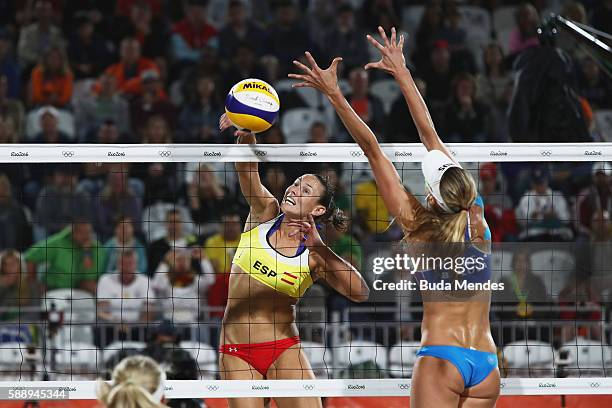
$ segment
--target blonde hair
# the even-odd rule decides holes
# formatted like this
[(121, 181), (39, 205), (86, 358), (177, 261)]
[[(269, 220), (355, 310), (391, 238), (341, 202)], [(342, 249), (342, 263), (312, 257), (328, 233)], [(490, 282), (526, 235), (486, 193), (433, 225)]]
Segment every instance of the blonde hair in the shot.
[(462, 168), (454, 167), (448, 169), (444, 174), (440, 182), (440, 193), (444, 201), (452, 212), (448, 213), (443, 211), (438, 205), (426, 208), (421, 205), (414, 209), (411, 217), (400, 216), (400, 222), (405, 234), (404, 240), (413, 240), (423, 242), (454, 243), (463, 243), (465, 239), (465, 231), (469, 209), (473, 204), (477, 196), (476, 183), (470, 174)]
[(166, 406), (155, 399), (152, 394), (155, 394), (159, 387), (163, 385), (165, 375), (158, 364), (154, 360), (149, 357), (143, 356), (132, 356), (124, 359), (113, 369), (111, 385), (101, 380), (98, 381), (98, 388), (97, 392), (98, 400), (108, 408), (166, 408)]

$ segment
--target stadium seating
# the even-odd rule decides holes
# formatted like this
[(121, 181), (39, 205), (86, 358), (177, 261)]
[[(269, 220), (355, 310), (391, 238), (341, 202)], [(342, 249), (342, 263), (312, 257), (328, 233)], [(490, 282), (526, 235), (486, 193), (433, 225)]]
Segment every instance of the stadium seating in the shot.
[(281, 120), (281, 127), (287, 143), (306, 143), (308, 139), (311, 126), (316, 122), (326, 122), (325, 118), (321, 112), (311, 108), (296, 108), (285, 112), (285, 113)]
[(510, 343), (504, 347), (502, 352), (503, 366), (507, 371), (508, 377), (522, 377), (529, 376), (530, 372), (540, 377), (550, 377), (555, 367), (555, 357), (552, 345), (546, 342), (531, 340), (523, 340)]
[(182, 225), (182, 229), (184, 236), (188, 236), (194, 233), (194, 222), (192, 221), (191, 214), (188, 208), (182, 205), (164, 202), (158, 202), (145, 208), (143, 212), (143, 232), (148, 243), (150, 243), (162, 238), (166, 235), (166, 223), (167, 213), (171, 210), (179, 211), (181, 215)]
[(391, 110), (393, 103), (401, 94), (400, 88), (395, 80), (391, 79), (381, 79), (373, 82), (370, 88), (370, 92), (381, 100), (385, 114), (389, 114)]
[(551, 249), (534, 252), (531, 256), (532, 266), (532, 272), (542, 279), (546, 287), (548, 293), (554, 296), (558, 295), (567, 282), (567, 280), (575, 270), (575, 261), (573, 255), (563, 250)]
[(47, 312), (51, 310), (54, 303), (57, 312), (63, 312), (63, 317), (64, 323), (93, 323), (96, 319), (96, 306), (94, 298), (89, 292), (78, 289), (68, 289), (56, 289), (47, 291), (42, 300), (41, 308)]
[(497, 282), (504, 277), (509, 277), (512, 273), (512, 265), (513, 253), (509, 251), (500, 250), (502, 251), (493, 251), (491, 255), (491, 271), (492, 275), (491, 278), (492, 282)]
[(301, 347), (309, 361), (317, 379), (324, 379), (331, 378), (332, 372), (332, 355), (330, 350), (326, 349), (325, 345), (320, 343), (305, 341), (301, 341)]
[(559, 350), (559, 355), (566, 351), (567, 359), (559, 361), (565, 363), (565, 372), (567, 376), (576, 377), (592, 377), (605, 375), (604, 368), (612, 362), (612, 348), (601, 340), (591, 340), (581, 337), (577, 337), (561, 346)]
[[(31, 140), (41, 131), (40, 118), (44, 108), (29, 111), (26, 118), (26, 125), (25, 134), (26, 140)], [(58, 129), (72, 139), (75, 139), (75, 123), (73, 114), (67, 110), (58, 110)]]
[(414, 342), (402, 341), (392, 347), (389, 353), (389, 369), (391, 377), (403, 378), (407, 378), (411, 377), (413, 369), (417, 359), (417, 353), (421, 346), (420, 342)]
[(96, 373), (97, 368), (101, 362), (100, 356), (100, 352), (92, 343), (82, 343), (71, 341), (69, 348), (59, 348), (57, 351), (56, 358), (57, 368), (60, 373), (74, 374), (83, 373)]
[(612, 110), (599, 110), (594, 112), (594, 116), (597, 128), (601, 137), (603, 141), (608, 142), (612, 142)]
[(215, 379), (217, 370), (218, 360), (218, 355), (214, 348), (207, 344), (191, 341), (183, 341), (178, 345), (182, 348), (188, 351), (197, 362), (201, 379)]
[[(358, 366), (371, 363), (375, 363), (378, 369), (382, 370), (386, 370), (388, 365), (388, 351), (383, 345), (372, 342), (360, 340), (345, 342), (334, 348), (334, 360), (335, 364), (334, 368), (345, 369), (358, 369)], [(371, 375), (374, 373), (368, 373)]]
[(106, 346), (102, 352), (102, 359), (105, 365), (117, 354), (122, 350), (135, 350), (140, 351), (145, 349), (146, 343), (142, 342), (130, 341), (116, 341)]

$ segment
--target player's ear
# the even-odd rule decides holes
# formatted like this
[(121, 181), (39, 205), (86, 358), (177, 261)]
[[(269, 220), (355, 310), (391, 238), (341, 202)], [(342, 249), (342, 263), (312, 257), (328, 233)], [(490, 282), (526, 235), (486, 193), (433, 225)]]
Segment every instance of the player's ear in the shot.
[(318, 205), (314, 210), (312, 213), (312, 216), (316, 218), (317, 217), (324, 215), (326, 211), (326, 209), (324, 206), (320, 205)]

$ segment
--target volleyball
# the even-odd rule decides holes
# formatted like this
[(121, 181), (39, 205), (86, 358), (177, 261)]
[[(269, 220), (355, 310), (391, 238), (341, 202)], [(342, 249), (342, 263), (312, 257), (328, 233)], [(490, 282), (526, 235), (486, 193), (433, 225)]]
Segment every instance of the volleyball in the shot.
[(239, 82), (233, 86), (226, 97), (225, 106), (225, 111), (228, 118), (235, 127), (255, 133), (261, 132), (270, 128), (276, 121), (278, 117), (280, 106), (278, 95), (272, 86), (264, 81), (257, 79), (246, 79)]

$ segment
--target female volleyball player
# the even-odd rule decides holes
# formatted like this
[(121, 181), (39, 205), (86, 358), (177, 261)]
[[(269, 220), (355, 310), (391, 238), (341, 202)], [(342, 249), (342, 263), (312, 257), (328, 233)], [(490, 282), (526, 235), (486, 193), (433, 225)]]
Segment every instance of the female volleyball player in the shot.
[[(334, 206), (333, 187), (321, 176), (310, 174), (303, 175), (287, 188), (280, 204), (261, 182), (257, 163), (236, 163), (241, 190), (250, 207), (250, 212), (234, 257), (229, 282), (229, 294), (221, 331), (220, 364), (222, 379), (239, 380), (284, 379), (316, 379), (299, 342), (299, 335), (295, 320), (295, 305), (316, 279), (322, 279), (344, 296), (358, 303), (369, 297), (369, 288), (359, 272), (324, 244), (315, 225), (328, 224), (335, 228), (343, 228), (347, 221), (341, 211)], [(279, 407), (321, 407), (321, 398), (274, 398)], [(230, 407), (263, 407), (263, 398), (242, 398), (230, 400)], [(238, 143), (256, 144), (255, 134), (237, 130)], [(220, 129), (227, 129), (231, 124), (224, 114), (220, 121)]]
[[(334, 59), (327, 70), (320, 69), (310, 54), (305, 53), (311, 67), (295, 61), (295, 65), (302, 70), (302, 74), (289, 74), (300, 81), (295, 87), (313, 87), (327, 95), (346, 128), (367, 156), (381, 195), (389, 211), (403, 226), (406, 241), (412, 243), (463, 243), (469, 253), (464, 256), (483, 256), (483, 269), (469, 278), (485, 280), (490, 274), (488, 255), (490, 244), (490, 232), (484, 219), (482, 199), (477, 195), (475, 183), (469, 174), (456, 163), (434, 129), (428, 110), (406, 66), (402, 50), (403, 36), (397, 42), (394, 28), (389, 40), (383, 29), (379, 27), (384, 46), (368, 35), (368, 40), (383, 54), (380, 61), (366, 65), (366, 69), (377, 68), (392, 74), (398, 82), (407, 103), (421, 139), (428, 151), (422, 166), (429, 192), (426, 208), (404, 188), (395, 167), (384, 154), (374, 134), (353, 110), (338, 88), (336, 71), (340, 58)], [(493, 407), (499, 394), (499, 372), (497, 368), (496, 348), (490, 333), (489, 316), (490, 293), (486, 293), (485, 300), (468, 299), (460, 302), (424, 301), (424, 312), (422, 326), (422, 346), (413, 373), (413, 383), (411, 394), (411, 407)], [(423, 272), (416, 275), (427, 280), (430, 274)]]

